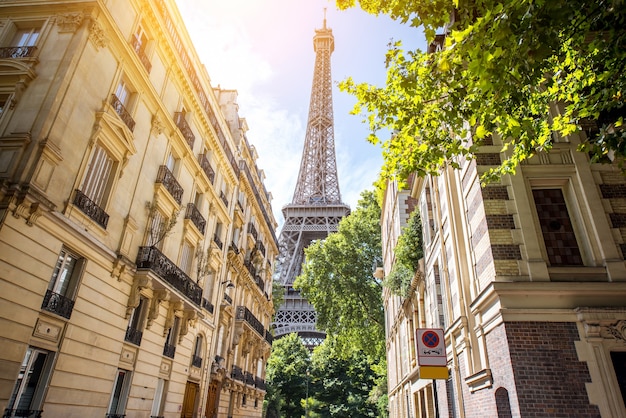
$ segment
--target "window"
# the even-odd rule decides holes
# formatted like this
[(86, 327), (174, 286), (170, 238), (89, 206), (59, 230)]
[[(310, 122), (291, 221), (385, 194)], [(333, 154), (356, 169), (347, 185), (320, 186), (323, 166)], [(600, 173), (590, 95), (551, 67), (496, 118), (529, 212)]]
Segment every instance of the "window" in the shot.
[(17, 28), (11, 42), (11, 46), (26, 47), (35, 45), (37, 40), (39, 36), (39, 28), (32, 27), (34, 28), (28, 28), (20, 29), (22, 28)]
[(78, 207), (86, 214), (104, 228), (106, 228), (109, 216), (103, 209), (107, 197), (110, 192), (110, 188), (112, 181), (112, 173), (115, 167), (115, 162), (100, 145), (96, 145), (94, 149), (86, 171), (85, 177), (80, 188), (76, 193), (74, 204)]
[(192, 245), (187, 241), (185, 241), (182, 246), (181, 253), (180, 264), (180, 268), (188, 275), (190, 275), (193, 262), (194, 253), (195, 251)]
[(66, 249), (62, 249), (60, 253), (50, 282), (41, 308), (66, 318), (69, 319), (73, 310), (74, 300), (79, 280), (84, 264), (84, 259), (72, 253)]
[(135, 122), (130, 113), (130, 109), (134, 98), (134, 91), (126, 80), (121, 79), (111, 99), (111, 104), (118, 115), (127, 126), (131, 132), (134, 130)]
[(165, 215), (157, 208), (152, 209), (150, 226), (149, 227), (148, 246), (153, 246), (161, 250), (163, 246), (163, 241), (168, 232), (169, 221)]
[(172, 326), (168, 330), (164, 347), (163, 355), (172, 358), (174, 358), (176, 347), (180, 326), (180, 318), (175, 315)]
[(113, 389), (110, 405), (106, 416), (111, 418), (124, 416), (128, 395), (130, 390), (131, 372), (123, 369), (118, 369)]
[(40, 411), (45, 391), (51, 372), (53, 360), (53, 354), (47, 351), (39, 349), (33, 347), (29, 347), (22, 362), (17, 380), (5, 411), (5, 417), (22, 416), (17, 413), (22, 410), (35, 411)]
[(5, 112), (7, 110), (11, 108), (11, 94), (7, 93), (0, 93), (0, 120)]
[(160, 378), (159, 377), (155, 391), (155, 395), (153, 401), (151, 412), (151, 417), (159, 417), (163, 415), (163, 413), (165, 402), (165, 398), (164, 394), (168, 392), (167, 391), (168, 381)]
[(144, 325), (149, 303), (148, 299), (140, 295), (139, 304), (133, 311), (131, 315), (125, 337), (125, 341), (132, 343), (138, 346), (141, 344), (142, 337)]
[(169, 153), (166, 162), (166, 166), (173, 175), (176, 175), (177, 170), (178, 170), (180, 159), (176, 157), (173, 153)]
[(203, 339), (202, 335), (197, 335), (195, 340), (193, 356), (192, 357), (192, 366), (199, 368), (200, 368), (202, 364), (203, 350)]
[(0, 58), (21, 58), (32, 57), (36, 49), (35, 46), (39, 37), (41, 29), (41, 23), (23, 22), (18, 22), (18, 24), (12, 24), (6, 37), (4, 43), (5, 47), (0, 49)]
[(221, 239), (222, 231), (222, 223), (218, 221), (216, 224), (214, 236), (214, 241), (221, 250), (222, 247), (222, 237)]
[(573, 225), (568, 210), (562, 188), (546, 188), (544, 189), (533, 189), (532, 191), (541, 230), (549, 263), (552, 266), (582, 266), (583, 262)]

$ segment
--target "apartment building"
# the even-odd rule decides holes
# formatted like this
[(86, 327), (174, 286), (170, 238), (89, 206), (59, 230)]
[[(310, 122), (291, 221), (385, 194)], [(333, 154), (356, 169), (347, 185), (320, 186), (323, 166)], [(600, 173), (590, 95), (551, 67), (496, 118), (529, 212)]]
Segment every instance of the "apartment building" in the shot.
[(215, 88), (199, 59), (173, 0), (85, 1), (8, 1), (0, 2), (0, 310), (0, 405), (6, 417), (173, 417), (259, 417), (265, 392), (265, 364), (273, 341), (268, 329), (273, 312), (271, 275), (277, 252), (275, 222), (254, 146), (248, 141), (246, 121), (238, 115), (236, 91)]
[[(626, 179), (616, 164), (590, 163), (588, 156), (575, 150), (587, 133), (582, 132), (558, 139), (550, 152), (539, 154), (520, 166), (515, 175), (505, 176), (499, 183), (480, 186), (479, 175), (502, 161), (501, 142), (495, 137), (485, 143), (473, 161), (462, 162), (461, 168), (442, 171), (439, 175), (416, 178), (407, 192), (416, 199), (423, 226), (424, 259), (407, 299), (385, 293), (388, 339), (390, 412), (392, 417), (467, 417), (626, 416), (626, 276), (625, 259)], [(439, 328), (444, 329), (449, 378), (432, 380), (421, 378), (415, 340), (417, 328)], [(386, 271), (392, 258), (386, 257)], [(389, 201), (395, 195), (388, 190)], [(395, 200), (402, 203), (402, 193)]]

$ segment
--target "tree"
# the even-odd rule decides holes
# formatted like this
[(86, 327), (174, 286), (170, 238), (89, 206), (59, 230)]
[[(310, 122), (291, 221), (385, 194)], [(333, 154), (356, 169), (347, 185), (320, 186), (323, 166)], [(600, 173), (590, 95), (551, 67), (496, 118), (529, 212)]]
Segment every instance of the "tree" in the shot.
[[(322, 344), (314, 349), (311, 362), (311, 398), (309, 402), (310, 416), (329, 417), (373, 417), (378, 416), (376, 400), (369, 396), (380, 380), (380, 376), (372, 367), (371, 361), (362, 351), (354, 350), (347, 356), (343, 356), (335, 352), (335, 339), (330, 335)], [(386, 375), (385, 369), (382, 375)]]
[(273, 417), (285, 416), (290, 417), (300, 417), (305, 413), (301, 402), (306, 396), (306, 371), (309, 367), (310, 360), (308, 351), (297, 334), (289, 334), (273, 342), (272, 351), (266, 366), (267, 393), (265, 401), (266, 417)]
[(372, 276), (374, 268), (382, 263), (381, 235), (379, 222), (381, 211), (372, 190), (361, 193), (361, 198), (355, 211), (340, 221), (337, 232), (329, 235), (326, 239), (313, 242), (306, 250), (306, 258), (301, 275), (294, 281), (294, 287), (300, 289), (304, 297), (316, 308), (318, 327), (337, 338), (338, 351), (355, 348), (361, 350), (373, 359), (385, 358), (384, 316), (382, 302), (382, 283)]
[[(519, 163), (539, 152), (551, 149), (555, 138), (586, 130), (578, 150), (589, 152), (592, 161), (624, 160), (626, 153), (626, 131), (624, 127), (626, 72), (626, 7), (622, 0), (361, 0), (360, 7), (371, 14), (382, 13), (416, 28), (423, 27), (429, 45), (441, 44), (442, 50), (420, 51), (403, 51), (401, 42), (392, 42), (386, 56), (387, 80), (384, 87), (355, 83), (350, 77), (339, 86), (359, 99), (353, 113), (366, 113), (371, 133), (368, 141), (383, 145), (384, 164), (381, 177), (405, 179), (411, 173), (436, 174), (445, 166), (457, 167), (459, 158), (471, 158), (479, 145), (491, 136), (502, 139), (506, 157), (502, 164), (483, 175), (485, 182), (506, 173), (513, 173)], [(382, 140), (376, 136), (382, 129), (394, 132), (392, 138)], [(336, 0), (341, 9), (354, 6), (355, 0)], [(441, 37), (434, 34), (446, 26)]]

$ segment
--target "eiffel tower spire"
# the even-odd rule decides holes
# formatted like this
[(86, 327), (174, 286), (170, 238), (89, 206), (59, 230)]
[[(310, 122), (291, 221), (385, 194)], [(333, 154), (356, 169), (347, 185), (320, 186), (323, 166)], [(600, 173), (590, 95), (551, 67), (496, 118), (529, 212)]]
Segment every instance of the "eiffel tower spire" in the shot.
[(336, 163), (334, 140), (334, 129), (332, 99), (331, 56), (334, 49), (334, 38), (331, 30), (326, 25), (326, 17), (324, 17), (323, 29), (315, 29), (313, 44), (316, 55), (307, 127), (301, 163), (292, 203), (282, 208), (285, 221), (279, 239), (278, 280), (285, 288), (285, 296), (283, 304), (277, 311), (274, 326), (275, 334), (277, 338), (293, 332), (298, 333), (307, 346), (312, 347), (319, 344), (325, 337), (324, 332), (316, 329), (316, 314), (313, 308), (293, 287), (294, 280), (300, 274), (304, 256), (304, 250), (314, 239), (321, 239), (336, 231), (339, 221), (350, 213), (350, 207), (341, 202)]

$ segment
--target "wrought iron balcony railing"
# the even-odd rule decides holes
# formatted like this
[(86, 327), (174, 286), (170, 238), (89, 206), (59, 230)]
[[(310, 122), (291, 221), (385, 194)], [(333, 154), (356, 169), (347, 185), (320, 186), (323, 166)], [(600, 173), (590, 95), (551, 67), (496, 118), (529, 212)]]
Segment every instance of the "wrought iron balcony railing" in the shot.
[(211, 183), (213, 183), (215, 179), (215, 173), (212, 167), (211, 166), (206, 154), (199, 154), (198, 159), (200, 165), (202, 169)]
[(47, 290), (42, 304), (41, 308), (47, 311), (54, 313), (67, 319), (70, 319), (74, 304), (73, 300), (51, 290)]
[(232, 304), (232, 299), (229, 295), (225, 293), (224, 295), (224, 299), (230, 304)]
[(137, 257), (136, 263), (138, 269), (149, 269), (162, 279), (168, 283), (198, 306), (200, 306), (202, 301), (202, 289), (183, 271), (164, 255), (154, 246), (148, 247), (140, 247)]
[(109, 219), (109, 215), (86, 195), (80, 190), (76, 189), (73, 204), (89, 217), (105, 229), (106, 229)]
[(265, 330), (265, 332), (264, 337), (267, 342), (271, 345), (272, 345), (274, 338), (270, 331), (269, 330)]
[(164, 356), (168, 357), (173, 359), (175, 356), (176, 346), (172, 345), (166, 343), (164, 346), (163, 353)]
[(249, 372), (245, 372), (245, 383), (249, 385), (254, 386), (255, 384), (255, 379), (253, 374)]
[(226, 207), (230, 206), (229, 205), (229, 202), (224, 192), (222, 191), (220, 191), (220, 198)]
[(199, 368), (202, 366), (202, 361), (203, 361), (202, 357), (194, 355), (192, 358), (192, 366)]
[(266, 385), (264, 379), (261, 378), (257, 376), (256, 378), (255, 376), (255, 387), (261, 390), (266, 390)]
[(259, 275), (255, 275), (254, 277), (255, 283), (256, 283), (258, 288), (263, 292), (264, 290), (265, 284), (263, 280)]
[(145, 48), (144, 47), (136, 36), (134, 36), (131, 41), (131, 45), (137, 54), (139, 58), (147, 72), (150, 73), (151, 69), (151, 63), (145, 52)]
[(231, 374), (231, 378), (244, 382), (245, 378), (244, 374), (241, 368), (241, 367), (234, 365), (233, 364)]
[(248, 225), (248, 232), (255, 240), (255, 242), (258, 238), (258, 234), (254, 224), (250, 223)]
[(177, 126), (185, 139), (190, 148), (192, 149), (195, 141), (195, 136), (192, 131), (185, 118), (185, 114), (182, 112), (175, 112), (175, 118), (174, 116), (176, 126)]
[(107, 418), (125, 418), (126, 416), (126, 414), (110, 413), (108, 413), (104, 416)]
[(242, 320), (248, 323), (250, 327), (256, 331), (260, 336), (264, 336), (265, 330), (263, 325), (246, 306), (237, 306), (236, 315), (236, 320)]
[(42, 416), (43, 410), (18, 409), (8, 409), (8, 408), (4, 410), (3, 418), (10, 418), (14, 417), (25, 418), (41, 418)]
[(0, 47), (0, 58), (28, 58), (33, 57), (37, 49), (35, 46), (15, 46), (11, 47)]
[(204, 298), (202, 298), (202, 308), (206, 309), (208, 312), (213, 313), (214, 311), (214, 306), (208, 299)]
[(236, 245), (235, 243), (231, 243), (230, 247), (229, 247), (235, 254), (239, 254), (239, 249)]
[(143, 332), (140, 330), (130, 327), (128, 327), (126, 331), (125, 337), (125, 341), (131, 343), (135, 345), (140, 346), (142, 338)]
[(216, 233), (213, 238), (213, 240), (220, 250), (221, 249), (223, 248), (223, 244), (221, 240), (220, 239)]
[(184, 191), (182, 187), (178, 182), (175, 177), (166, 165), (160, 165), (158, 173), (156, 183), (161, 183), (179, 205), (181, 204)]
[(127, 126), (131, 132), (134, 130), (135, 125), (135, 121), (127, 110), (124, 105), (116, 95), (112, 93), (110, 102), (116, 112), (122, 120)]
[(185, 219), (190, 219), (192, 222), (203, 235), (205, 232), (206, 221), (194, 203), (188, 203), (185, 216)]

